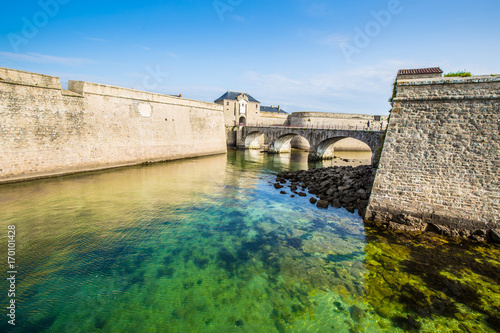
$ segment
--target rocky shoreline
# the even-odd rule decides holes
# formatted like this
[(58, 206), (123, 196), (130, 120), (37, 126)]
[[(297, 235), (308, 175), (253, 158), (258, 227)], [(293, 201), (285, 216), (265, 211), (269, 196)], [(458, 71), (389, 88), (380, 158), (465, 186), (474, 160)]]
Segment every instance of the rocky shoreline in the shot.
[[(368, 203), (376, 171), (374, 167), (368, 165), (354, 166), (337, 166), (325, 168), (295, 171), (296, 172), (282, 172), (277, 175), (276, 179), (276, 183), (273, 184), (276, 189), (281, 189), (288, 187), (292, 193), (291, 195), (306, 196), (305, 190), (317, 197), (310, 197), (310, 202), (320, 208), (328, 208), (329, 206), (337, 208), (344, 208), (353, 214), (356, 209), (360, 216), (364, 216)], [(282, 189), (281, 194), (288, 194)]]
[[(282, 194), (289, 194), (286, 189), (290, 190), (292, 196), (307, 196), (306, 191), (315, 196), (310, 198), (310, 202), (320, 208), (326, 209), (329, 207), (344, 208), (353, 214), (357, 209), (360, 216), (364, 218), (371, 192), (376, 171), (375, 167), (368, 165), (354, 166), (336, 166), (324, 168), (279, 173), (276, 177), (276, 181), (273, 185), (276, 189), (280, 189)], [(500, 230), (477, 230), (473, 231), (453, 229), (438, 223), (420, 223), (416, 226), (410, 225), (405, 221), (394, 220), (387, 223), (369, 223), (381, 229), (390, 229), (403, 232), (421, 232), (428, 231), (445, 236), (456, 238), (458, 237), (480, 242), (500, 243)]]

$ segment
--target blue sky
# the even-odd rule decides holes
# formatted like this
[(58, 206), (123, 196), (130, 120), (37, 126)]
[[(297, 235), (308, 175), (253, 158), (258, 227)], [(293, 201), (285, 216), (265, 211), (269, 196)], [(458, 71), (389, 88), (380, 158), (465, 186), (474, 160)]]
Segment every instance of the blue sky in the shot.
[(336, 1), (314, 0), (221, 0), (149, 1), (41, 0), (3, 3), (0, 15), (0, 66), (58, 76), (64, 81), (81, 80), (169, 94), (183, 93), (183, 97), (211, 102), (228, 90), (247, 92), (266, 105), (280, 105), (288, 112), (311, 111), (376, 114), (387, 114), (390, 107), (387, 101), (393, 91), (391, 86), (398, 69), (440, 66), (445, 73), (465, 69), (477, 74), (500, 73), (500, 25), (498, 20), (500, 5), (499, 0), (419, 0), (376, 0)]

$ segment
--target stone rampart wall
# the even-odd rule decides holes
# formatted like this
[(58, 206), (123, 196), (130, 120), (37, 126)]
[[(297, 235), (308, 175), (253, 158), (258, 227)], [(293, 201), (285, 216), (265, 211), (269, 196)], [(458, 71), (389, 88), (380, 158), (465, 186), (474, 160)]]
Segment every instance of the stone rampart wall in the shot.
[(315, 127), (321, 128), (322, 127), (332, 127), (336, 126), (343, 127), (346, 129), (353, 129), (353, 130), (366, 128), (368, 121), (370, 122), (370, 126), (376, 130), (380, 130), (380, 122), (385, 127), (387, 124), (387, 120), (388, 116), (381, 116), (380, 121), (376, 120), (376, 116), (371, 115), (355, 114), (329, 113), (315, 112), (295, 112), (290, 115), (289, 119), (290, 125), (294, 126)]
[(421, 230), (430, 229), (445, 234), (477, 238), (486, 238), (500, 228), (500, 76), (476, 76), (467, 78), (441, 78), (398, 81), (397, 94), (367, 212), (366, 219), (378, 222), (390, 223), (395, 227), (407, 230)]
[(55, 175), (151, 162), (221, 153), (226, 151), (225, 133), (222, 106), (214, 104), (123, 88), (78, 81), (69, 81), (69, 90), (62, 90), (59, 78), (51, 76), (0, 68), (0, 183)]
[(288, 114), (279, 113), (265, 112), (260, 112), (259, 119), (258, 117), (257, 124), (260, 125), (282, 125), (287, 123), (287, 120), (290, 115)]
[(228, 125), (225, 126), (226, 130), (226, 143), (228, 147), (236, 147), (237, 143), (237, 127), (235, 126), (226, 126)]

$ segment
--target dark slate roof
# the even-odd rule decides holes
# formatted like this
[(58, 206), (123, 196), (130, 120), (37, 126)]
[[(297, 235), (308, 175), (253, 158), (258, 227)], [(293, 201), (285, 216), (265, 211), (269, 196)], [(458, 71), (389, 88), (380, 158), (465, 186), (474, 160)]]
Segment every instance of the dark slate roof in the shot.
[(286, 114), (288, 113), (283, 110), (278, 108), (279, 107), (267, 106), (261, 106), (260, 109), (261, 112), (266, 112), (279, 113)]
[[(220, 101), (225, 99), (228, 100), (237, 100), (237, 97), (241, 94), (242, 94), (241, 92), (227, 91), (227, 92), (217, 99), (215, 102)], [(245, 94), (248, 98), (249, 102), (252, 102), (261, 103), (255, 99), (250, 95), (245, 93)]]
[(399, 70), (397, 75), (407, 75), (426, 74), (441, 74), (444, 72), (438, 67), (434, 67), (432, 68), (412, 69), (405, 69)]

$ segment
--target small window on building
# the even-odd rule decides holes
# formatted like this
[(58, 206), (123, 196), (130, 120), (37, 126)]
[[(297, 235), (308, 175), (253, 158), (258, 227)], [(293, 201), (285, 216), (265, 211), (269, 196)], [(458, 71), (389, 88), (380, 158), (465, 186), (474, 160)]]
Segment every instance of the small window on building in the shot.
[(229, 100), (227, 103), (227, 106), (229, 106)]

